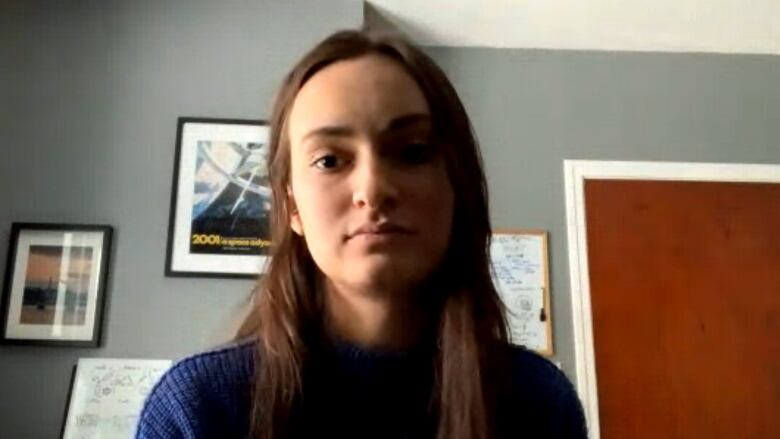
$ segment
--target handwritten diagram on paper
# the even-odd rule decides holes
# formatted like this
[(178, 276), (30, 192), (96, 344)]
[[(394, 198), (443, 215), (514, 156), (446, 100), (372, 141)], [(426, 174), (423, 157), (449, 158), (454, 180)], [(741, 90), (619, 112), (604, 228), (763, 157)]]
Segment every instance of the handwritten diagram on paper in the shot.
[(548, 355), (552, 355), (550, 318), (548, 306), (547, 244), (545, 232), (494, 232), (491, 247), (491, 259), (493, 266), (494, 283), (507, 308), (507, 318), (510, 329), (510, 336), (513, 343)]
[(133, 437), (140, 412), (146, 397), (163, 374), (171, 365), (171, 360), (101, 359), (82, 359), (78, 361), (74, 379), (63, 438), (68, 439), (125, 439)]

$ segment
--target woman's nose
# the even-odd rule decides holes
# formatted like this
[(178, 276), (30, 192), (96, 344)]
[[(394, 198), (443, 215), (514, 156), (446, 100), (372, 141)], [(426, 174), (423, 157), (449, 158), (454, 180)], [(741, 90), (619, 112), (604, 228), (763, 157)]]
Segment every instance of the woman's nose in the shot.
[(378, 210), (390, 209), (396, 205), (398, 196), (398, 185), (392, 168), (392, 164), (372, 153), (369, 157), (361, 157), (353, 171), (353, 204), (357, 207), (366, 207)]

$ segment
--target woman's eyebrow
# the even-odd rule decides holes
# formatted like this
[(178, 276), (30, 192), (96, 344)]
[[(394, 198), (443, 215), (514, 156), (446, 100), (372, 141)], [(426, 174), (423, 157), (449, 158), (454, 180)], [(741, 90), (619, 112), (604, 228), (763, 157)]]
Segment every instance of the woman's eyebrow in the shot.
[(390, 122), (384, 130), (385, 132), (397, 130), (412, 126), (423, 125), (429, 125), (431, 122), (431, 116), (427, 113), (410, 113), (397, 117), (390, 121)]
[[(431, 123), (431, 116), (426, 113), (409, 113), (395, 118), (391, 120), (383, 131), (386, 132), (394, 131), (418, 125), (427, 125)], [(355, 131), (352, 127), (339, 125), (326, 125), (311, 130), (304, 135), (301, 139), (302, 142), (309, 138), (318, 136), (331, 137), (350, 137), (355, 135)]]
[(306, 140), (311, 137), (321, 136), (328, 137), (349, 137), (354, 135), (354, 130), (347, 126), (323, 126), (314, 129), (310, 131), (303, 136), (301, 140), (302, 142)]

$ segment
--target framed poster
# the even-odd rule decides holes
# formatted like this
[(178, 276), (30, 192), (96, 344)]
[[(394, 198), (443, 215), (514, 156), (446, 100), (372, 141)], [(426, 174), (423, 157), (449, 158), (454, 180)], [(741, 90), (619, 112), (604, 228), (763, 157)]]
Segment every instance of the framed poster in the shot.
[(168, 360), (85, 358), (80, 358), (74, 370), (72, 380), (71, 389), (61, 435), (62, 439), (100, 438), (105, 439), (124, 439), (134, 437), (139, 417), (145, 400), (155, 385), (173, 362)]
[(169, 228), (166, 268), (166, 276), (229, 277), (256, 277), (263, 268), (270, 249), (270, 223), (271, 193), (267, 167), (269, 129), (264, 121), (192, 118), (183, 117), (178, 120), (175, 162)]
[(100, 225), (49, 224), (31, 223), (12, 223), (2, 303), (3, 317), (0, 341), (9, 344), (42, 344), (66, 346), (95, 347), (100, 346), (108, 267), (113, 229), (109, 226)]
[(507, 309), (507, 318), (510, 340), (513, 344), (524, 346), (546, 356), (553, 356), (550, 302), (547, 231), (540, 230), (516, 229), (518, 230), (497, 230), (493, 232), (490, 251), (495, 285)]

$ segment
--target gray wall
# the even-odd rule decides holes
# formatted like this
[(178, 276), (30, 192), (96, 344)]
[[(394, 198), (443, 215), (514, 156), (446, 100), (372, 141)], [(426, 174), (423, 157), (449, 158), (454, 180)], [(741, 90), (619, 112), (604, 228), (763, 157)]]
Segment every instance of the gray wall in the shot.
[[(116, 231), (103, 348), (81, 349), (0, 346), (0, 438), (48, 438), (57, 436), (66, 400), (70, 369), (79, 357), (131, 357), (176, 358), (220, 342), (230, 331), (252, 284), (248, 281), (166, 278), (163, 274), (176, 120), (181, 115), (266, 119), (269, 101), (285, 70), (312, 43), (335, 28), (360, 25), (363, 5), (356, 1), (186, 1), (65, 2), (20, 0), (0, 6), (0, 216), (0, 267), (4, 267), (11, 221), (85, 222), (114, 224)], [(491, 189), (494, 224), (500, 227), (532, 227), (550, 229), (555, 346), (566, 371), (573, 372), (562, 170), (563, 158), (780, 163), (780, 58), (752, 56), (637, 54), (475, 49), (426, 48), (451, 75), (470, 112), (483, 147)]]
[(130, 357), (175, 358), (212, 346), (227, 335), (252, 283), (248, 281), (166, 278), (163, 272), (170, 198), (177, 116), (267, 118), (271, 97), (289, 66), (317, 41), (337, 28), (360, 26), (364, 7), (358, 0), (320, 2), (315, 0), (195, 1), (33, 1), (21, 0), (0, 5), (0, 242), (0, 267), (4, 267), (11, 221), (103, 223), (116, 227), (103, 347), (99, 349), (0, 346), (0, 438), (57, 438), (66, 402), (71, 369), (79, 357)]
[(543, 228), (550, 232), (551, 285), (556, 356), (570, 376), (574, 377), (573, 338), (570, 305), (566, 219), (562, 163), (564, 159), (759, 163), (780, 163), (780, 57), (774, 56), (590, 52), (461, 48), (428, 48), (429, 52), (448, 73), (465, 103), (482, 146), (490, 188), (493, 226), (507, 228)]

